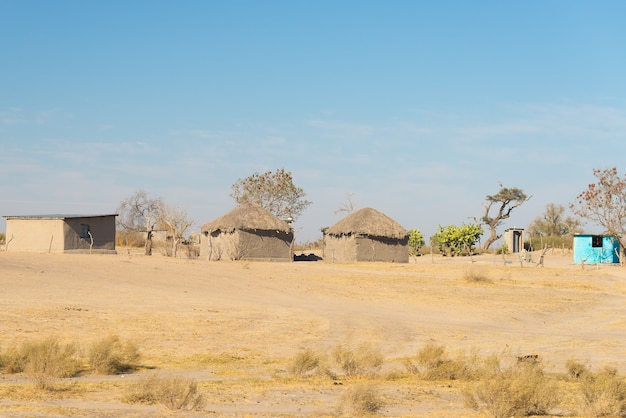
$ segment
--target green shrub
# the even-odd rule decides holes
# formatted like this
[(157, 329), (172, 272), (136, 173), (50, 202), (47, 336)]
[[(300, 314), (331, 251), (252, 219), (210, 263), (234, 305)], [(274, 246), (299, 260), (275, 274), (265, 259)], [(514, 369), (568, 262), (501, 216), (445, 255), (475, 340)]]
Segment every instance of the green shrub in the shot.
[(336, 363), (347, 376), (370, 375), (376, 374), (383, 365), (384, 357), (379, 348), (372, 347), (369, 343), (361, 343), (358, 347), (354, 348), (343, 346), (336, 346), (332, 352), (332, 357)]
[(372, 384), (360, 383), (347, 390), (343, 395), (339, 407), (339, 413), (342, 414), (346, 413), (352, 416), (359, 416), (378, 413), (383, 408), (384, 404), (382, 398), (375, 387)]
[(514, 416), (545, 415), (558, 404), (559, 400), (555, 384), (546, 378), (539, 363), (520, 362), (504, 370), (499, 371), (477, 383), (473, 388), (464, 393), (467, 406), (484, 411), (496, 418), (506, 418)]
[(96, 373), (113, 375), (127, 372), (134, 369), (140, 357), (137, 347), (133, 344), (128, 342), (123, 343), (117, 335), (110, 335), (93, 343), (89, 350), (89, 362), (90, 366)]
[(185, 410), (187, 411), (200, 410), (204, 407), (204, 396), (198, 392), (197, 382), (177, 376), (160, 376), (154, 373), (143, 377), (130, 386), (124, 400), (129, 403), (161, 404), (172, 410)]
[(594, 417), (609, 416), (615, 416), (626, 417), (626, 384), (623, 378), (618, 376), (616, 369), (607, 368), (595, 374), (590, 372), (584, 373), (580, 379), (580, 389), (584, 400), (585, 410), (587, 414)]
[(309, 348), (299, 352), (293, 359), (289, 367), (290, 373), (295, 376), (302, 377), (307, 375), (315, 371), (319, 367), (320, 363), (320, 356), (313, 351)]

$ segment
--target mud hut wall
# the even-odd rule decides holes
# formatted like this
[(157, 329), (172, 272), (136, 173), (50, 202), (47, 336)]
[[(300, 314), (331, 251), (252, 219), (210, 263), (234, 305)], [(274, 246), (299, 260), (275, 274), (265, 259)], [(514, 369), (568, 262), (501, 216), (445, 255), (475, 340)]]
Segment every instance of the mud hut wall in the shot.
[(6, 233), (7, 251), (14, 251), (51, 252), (63, 252), (64, 246), (64, 242), (63, 221), (59, 219), (11, 219), (7, 221)]
[(323, 260), (330, 262), (356, 262), (356, 254), (355, 235), (324, 235), (323, 252)]
[(409, 259), (408, 243), (408, 239), (398, 240), (399, 239), (377, 237), (361, 236), (355, 237), (356, 257), (356, 261), (372, 261), (389, 262), (408, 263)]
[(88, 252), (90, 248), (91, 239), (82, 225), (87, 225), (93, 239), (93, 245), (92, 250), (98, 252), (107, 251), (115, 251), (115, 216), (103, 216), (101, 217), (77, 218), (69, 218), (65, 220), (64, 227), (64, 251), (69, 252)]
[(252, 231), (246, 231), (242, 230), (237, 233), (239, 233), (239, 244), (238, 242), (239, 259), (263, 259), (282, 260), (289, 261), (293, 260), (293, 251), (292, 247), (294, 234), (274, 231), (262, 231), (258, 230)]
[(210, 233), (206, 232), (201, 235), (200, 250), (200, 257), (205, 258), (212, 261), (236, 259), (239, 236), (236, 230), (232, 232), (214, 231)]

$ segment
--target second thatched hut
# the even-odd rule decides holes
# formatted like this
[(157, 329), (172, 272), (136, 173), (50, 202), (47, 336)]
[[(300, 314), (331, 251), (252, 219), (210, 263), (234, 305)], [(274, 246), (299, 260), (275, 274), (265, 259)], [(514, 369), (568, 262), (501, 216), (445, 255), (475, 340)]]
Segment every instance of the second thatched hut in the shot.
[(293, 261), (293, 246), (294, 234), (291, 226), (255, 203), (244, 203), (225, 215), (205, 224), (201, 228), (200, 257), (204, 257), (210, 260), (256, 260), (279, 261)]
[(408, 240), (408, 231), (395, 221), (386, 215), (372, 208), (365, 208), (352, 213), (332, 226), (323, 229), (323, 259), (328, 262), (384, 261), (405, 263), (409, 261)]

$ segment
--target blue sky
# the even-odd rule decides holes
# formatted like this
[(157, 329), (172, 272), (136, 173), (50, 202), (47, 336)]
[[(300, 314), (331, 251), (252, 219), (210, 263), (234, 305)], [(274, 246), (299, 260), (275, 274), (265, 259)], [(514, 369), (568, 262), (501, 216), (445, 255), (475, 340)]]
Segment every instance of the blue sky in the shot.
[(196, 223), (194, 229), (232, 209), (231, 184), (255, 172), (286, 168), (313, 203), (294, 225), (298, 242), (320, 238), (320, 229), (341, 219), (333, 212), (344, 204), (349, 193), (357, 207), (375, 207), (408, 228), (419, 228), (429, 237), (440, 225), (459, 224), (481, 214), (485, 195), (497, 193), (499, 183), (523, 189), (533, 199), (515, 211), (504, 227), (524, 227), (550, 203), (569, 205), (593, 178), (591, 169), (617, 166), (622, 174), (626, 169), (626, 3), (622, 1), (225, 1), (0, 1), (0, 215), (63, 213), (114, 213), (122, 199), (141, 189), (185, 210)]

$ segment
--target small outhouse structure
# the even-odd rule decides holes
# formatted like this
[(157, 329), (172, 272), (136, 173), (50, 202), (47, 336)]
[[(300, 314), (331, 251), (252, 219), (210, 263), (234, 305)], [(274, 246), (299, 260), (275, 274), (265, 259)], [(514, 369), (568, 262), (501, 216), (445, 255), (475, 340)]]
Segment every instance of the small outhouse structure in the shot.
[(347, 216), (332, 226), (322, 229), (323, 235), (323, 260), (329, 262), (344, 262), (377, 261), (407, 263), (409, 259), (408, 237), (410, 233), (397, 222), (386, 215), (372, 208), (363, 208)]
[(510, 253), (518, 253), (524, 249), (524, 229), (518, 228), (509, 228), (504, 231), (504, 243), (506, 247)]
[(618, 240), (612, 236), (585, 234), (576, 234), (573, 238), (573, 247), (574, 263), (579, 264), (606, 264), (619, 263), (620, 246)]
[(254, 260), (277, 261), (293, 261), (293, 247), (294, 233), (290, 225), (255, 203), (245, 203), (224, 215), (201, 226), (200, 247), (200, 257), (204, 257), (210, 260)]
[(115, 219), (118, 214), (92, 215), (60, 215), (53, 215), (3, 216), (6, 220), (6, 251), (65, 253), (103, 253), (116, 254), (115, 246), (116, 230)]

